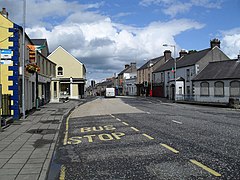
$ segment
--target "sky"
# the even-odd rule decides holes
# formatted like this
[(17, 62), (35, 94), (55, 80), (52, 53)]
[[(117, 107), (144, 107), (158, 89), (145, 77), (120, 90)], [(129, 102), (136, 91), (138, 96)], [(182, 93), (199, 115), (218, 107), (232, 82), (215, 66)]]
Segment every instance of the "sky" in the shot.
[[(240, 0), (26, 0), (26, 32), (31, 39), (46, 38), (51, 52), (60, 45), (86, 66), (88, 83), (91, 80), (102, 81), (107, 78), (119, 73), (124, 69), (124, 65), (132, 62), (136, 62), (138, 68), (152, 58), (162, 56), (165, 50), (171, 50), (173, 53), (173, 47), (164, 47), (163, 44), (176, 45), (176, 56), (181, 49), (188, 50), (200, 50), (209, 48), (211, 39), (218, 38), (221, 42), (221, 50), (231, 58), (236, 58), (240, 51)], [(0, 8), (5, 7), (9, 13), (9, 19), (19, 25), (23, 26), (23, 0), (0, 0)]]

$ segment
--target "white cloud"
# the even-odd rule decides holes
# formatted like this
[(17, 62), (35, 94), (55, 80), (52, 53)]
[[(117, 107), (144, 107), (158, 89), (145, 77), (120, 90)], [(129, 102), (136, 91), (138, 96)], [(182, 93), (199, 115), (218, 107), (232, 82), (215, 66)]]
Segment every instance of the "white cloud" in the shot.
[(221, 8), (222, 0), (189, 0), (185, 1), (177, 0), (141, 0), (139, 4), (143, 6), (157, 5), (161, 7), (162, 8), (162, 12), (169, 16), (174, 17), (178, 14), (180, 14), (188, 12), (195, 6), (198, 7), (202, 7), (210, 9), (215, 8), (213, 9), (217, 9)]
[[(26, 31), (30, 38), (45, 38), (47, 39), (50, 51), (52, 51), (60, 45), (64, 47), (69, 52), (79, 60), (84, 63), (90, 73), (88, 78), (97, 79), (101, 79), (113, 75), (113, 73), (118, 73), (123, 69), (125, 64), (132, 62), (137, 62), (138, 66), (144, 64), (143, 60), (163, 55), (163, 51), (167, 48), (161, 46), (165, 43), (172, 44), (176, 44), (175, 39), (176, 36), (181, 33), (193, 29), (199, 29), (204, 27), (204, 25), (188, 19), (175, 19), (168, 22), (153, 22), (144, 27), (137, 27), (114, 23), (110, 18), (92, 10), (102, 5), (102, 3), (81, 5), (76, 1), (52, 0), (41, 0), (41, 8), (38, 8), (39, 0), (33, 0), (28, 2), (28, 9), (27, 26)], [(20, 25), (21, 19), (20, 13), (16, 10), (21, 5), (20, 1), (14, 1), (16, 2), (4, 0), (4, 2), (8, 3), (8, 10), (13, 21)], [(88, 11), (90, 7), (92, 11)]]
[(232, 30), (222, 32), (222, 48), (225, 53), (231, 58), (237, 58), (237, 55), (240, 54), (240, 28), (236, 28), (234, 29), (230, 29)]

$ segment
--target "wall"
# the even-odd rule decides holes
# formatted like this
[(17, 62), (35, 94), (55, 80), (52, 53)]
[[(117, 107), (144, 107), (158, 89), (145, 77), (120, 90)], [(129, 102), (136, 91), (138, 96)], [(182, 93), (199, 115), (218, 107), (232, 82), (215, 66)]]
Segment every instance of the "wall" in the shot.
[(224, 97), (215, 97), (214, 94), (214, 83), (217, 81), (204, 81), (209, 83), (209, 96), (200, 96), (200, 83), (203, 82), (203, 81), (194, 81), (194, 89), (195, 101), (206, 102), (215, 102), (224, 103), (228, 103), (230, 94), (230, 88), (229, 90), (231, 80), (224, 80), (221, 82), (224, 82)]

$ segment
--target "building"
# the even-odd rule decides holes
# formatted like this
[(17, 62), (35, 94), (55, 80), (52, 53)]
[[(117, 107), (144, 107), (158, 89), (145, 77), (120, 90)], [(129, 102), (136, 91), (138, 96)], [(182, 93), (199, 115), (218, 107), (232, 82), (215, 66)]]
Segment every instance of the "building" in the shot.
[(134, 76), (132, 77), (131, 77), (127, 79), (125, 79), (125, 88), (123, 89), (126, 89), (126, 95), (132, 96), (136, 96), (137, 94), (137, 85), (136, 87), (137, 78), (138, 77)]
[[(41, 105), (39, 99), (41, 100), (41, 103), (45, 103), (49, 101), (50, 90), (50, 86), (51, 78), (54, 77), (55, 68), (55, 64), (47, 59), (45, 53), (41, 54), (49, 47), (45, 46), (41, 51), (37, 48), (33, 42), (25, 32), (25, 40), (24, 38), (25, 47), (23, 47), (23, 31), (22, 27), (19, 26), (9, 20), (7, 15), (9, 15), (4, 7), (0, 16), (0, 37), (1, 41), (0, 45), (1, 53), (0, 76), (0, 84), (2, 84), (3, 94), (10, 97), (10, 113), (5, 113), (3, 109), (2, 114), (5, 115), (11, 115), (14, 119), (18, 119), (23, 112), (23, 108), (26, 112)], [(44, 90), (44, 94), (38, 95), (38, 83), (42, 83), (46, 84)], [(23, 71), (24, 73), (24, 93), (22, 92), (23, 78)], [(24, 109), (23, 107), (22, 97), (24, 95)], [(23, 59), (23, 48), (25, 52)], [(23, 68), (23, 60), (25, 65)]]
[(85, 88), (86, 76), (86, 69), (83, 63), (82, 63), (68, 52), (61, 46), (60, 46), (54, 50), (47, 58), (56, 64), (56, 78), (52, 79), (51, 92), (51, 101), (54, 102), (58, 102), (60, 98), (64, 98), (79, 99), (84, 97)]
[(36, 81), (37, 85), (36, 89), (37, 99), (37, 106), (39, 106), (46, 103), (50, 101), (51, 94), (50, 92), (51, 82), (52, 78), (55, 78), (56, 76), (56, 64), (49, 60), (47, 57), (49, 55), (49, 51), (48, 44), (46, 39), (31, 39), (34, 45), (36, 54), (36, 63), (40, 69), (40, 71), (36, 73)]
[(225, 103), (229, 103), (229, 99), (231, 98), (240, 100), (240, 57), (239, 55), (238, 59), (223, 61), (215, 62), (211, 62), (193, 79), (194, 93), (194, 100), (200, 102), (204, 102)]
[(152, 79), (153, 81), (152, 72), (154, 71), (162, 65), (169, 59), (171, 58), (171, 51), (167, 50), (164, 52), (164, 56), (162, 56), (152, 59), (149, 60), (138, 69), (137, 70), (137, 84), (136, 82), (137, 90), (137, 95), (151, 95), (156, 92), (156, 88), (153, 88)]
[[(210, 48), (205, 49), (198, 51), (189, 51), (188, 53), (185, 51), (180, 51), (179, 56), (176, 60), (176, 72), (174, 68), (175, 59), (171, 58), (168, 61), (153, 72), (153, 82), (154, 88), (158, 87), (158, 92), (154, 95), (164, 97), (171, 99), (175, 99), (175, 95), (177, 100), (184, 100), (193, 98), (193, 90), (192, 79), (207, 66), (209, 62), (221, 61), (230, 59), (221, 51), (220, 46), (220, 42), (217, 38), (210, 41)], [(175, 72), (176, 74), (176, 91), (175, 90)]]
[(131, 77), (137, 76), (137, 72), (136, 63), (132, 63), (129, 65), (130, 64), (126, 64), (124, 70), (121, 71), (118, 75), (117, 79), (116, 94), (119, 95), (126, 95), (127, 90), (126, 87), (126, 79), (133, 78)]

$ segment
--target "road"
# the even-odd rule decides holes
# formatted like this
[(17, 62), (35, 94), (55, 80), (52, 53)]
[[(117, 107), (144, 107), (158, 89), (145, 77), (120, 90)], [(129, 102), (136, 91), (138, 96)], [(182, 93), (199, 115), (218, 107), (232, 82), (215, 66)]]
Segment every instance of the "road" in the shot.
[(75, 109), (62, 125), (59, 139), (54, 158), (49, 173), (48, 179), (99, 179), (134, 179), (138, 180), (142, 179), (171, 180), (187, 179), (191, 180), (200, 179), (208, 180), (221, 179), (237, 180), (240, 179), (240, 137), (240, 111), (224, 108), (189, 105), (174, 103), (164, 103), (160, 99), (152, 98), (117, 98), (109, 99), (99, 98), (84, 104)]

